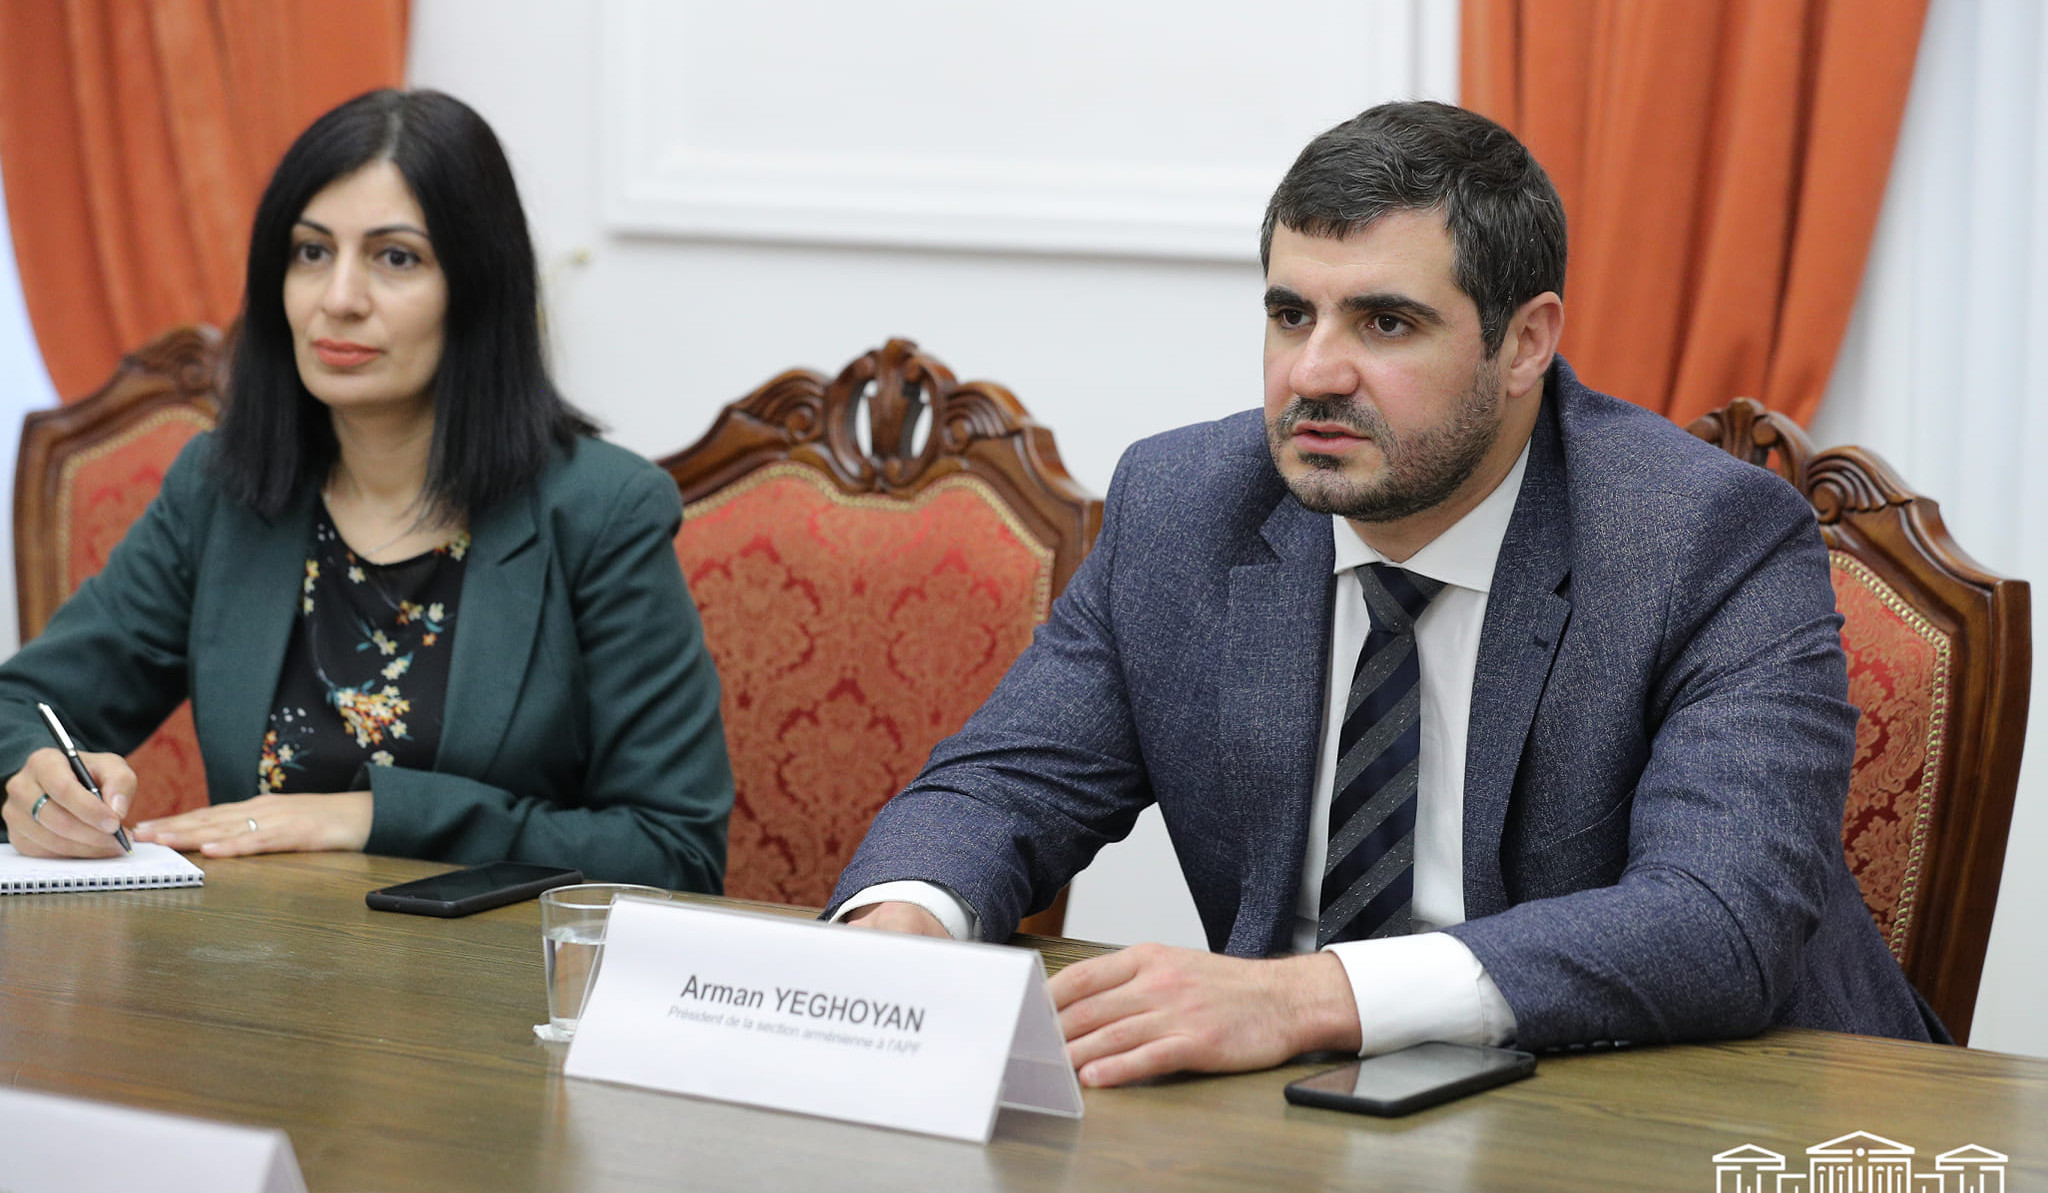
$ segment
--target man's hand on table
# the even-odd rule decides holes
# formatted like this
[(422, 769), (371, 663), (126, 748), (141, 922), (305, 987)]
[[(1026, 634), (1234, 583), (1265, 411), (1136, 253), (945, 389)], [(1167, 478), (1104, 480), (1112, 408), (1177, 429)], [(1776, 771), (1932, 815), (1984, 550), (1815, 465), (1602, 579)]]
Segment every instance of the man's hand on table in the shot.
[(1112, 1086), (1179, 1071), (1231, 1072), (1270, 1068), (1304, 1052), (1325, 1049), (1356, 1051), (1361, 1040), (1358, 1010), (1342, 963), (1325, 952), (1271, 960), (1251, 960), (1156, 944), (1143, 944), (1071, 965), (1052, 977), (1049, 986), (1080, 1082), (1091, 1087)]
[[(1072, 1062), (1084, 1086), (1112, 1086), (1179, 1071), (1231, 1072), (1270, 1068), (1304, 1052), (1326, 1049), (1356, 1051), (1361, 1041), (1358, 1011), (1343, 964), (1326, 952), (1272, 960), (1249, 960), (1156, 944), (1143, 944), (1070, 965), (1051, 978), (1049, 985)], [(859, 927), (946, 938), (950, 936), (932, 913), (910, 903), (883, 902), (852, 911), (843, 922)]]
[(950, 939), (950, 935), (938, 919), (928, 911), (913, 904), (901, 902), (882, 902), (858, 909), (848, 914), (843, 922), (857, 927)]

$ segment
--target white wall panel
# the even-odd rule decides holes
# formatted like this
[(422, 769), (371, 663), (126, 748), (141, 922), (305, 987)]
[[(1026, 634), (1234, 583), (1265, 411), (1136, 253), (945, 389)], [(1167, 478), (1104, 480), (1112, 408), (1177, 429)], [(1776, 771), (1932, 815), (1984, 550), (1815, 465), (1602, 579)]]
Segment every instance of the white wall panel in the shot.
[(1257, 222), (1275, 180), (1308, 137), (1377, 99), (1416, 92), (1423, 69), (1441, 69), (1416, 48), (1419, 9), (1413, 0), (1302, 0), (1284, 10), (1219, 0), (1174, 4), (1041, 0), (1029, 5), (963, 4), (950, 0), (795, 0), (739, 5), (698, 0), (611, 0), (604, 12), (605, 215), (616, 231), (726, 238), (1251, 260), (1256, 247), (1244, 230)]

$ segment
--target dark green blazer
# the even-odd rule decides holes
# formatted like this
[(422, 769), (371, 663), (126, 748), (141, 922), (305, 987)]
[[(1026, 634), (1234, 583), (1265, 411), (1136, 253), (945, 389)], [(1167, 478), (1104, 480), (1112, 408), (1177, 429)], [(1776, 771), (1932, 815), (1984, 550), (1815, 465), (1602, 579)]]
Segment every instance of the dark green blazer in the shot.
[[(678, 491), (664, 472), (623, 448), (587, 438), (554, 458), (534, 487), (474, 517), (455, 634), (442, 737), (432, 771), (370, 767), (375, 817), (365, 852), (471, 863), (504, 858), (579, 867), (592, 880), (632, 881), (697, 891), (720, 892), (733, 784), (720, 715), (717, 679), (671, 545), (681, 517)], [(162, 491), (108, 560), (59, 610), (43, 633), (0, 667), (0, 775), (13, 775), (32, 751), (49, 744), (33, 707), (44, 699), (63, 712), (83, 748), (129, 753), (189, 694), (212, 802), (245, 800), (256, 793), (260, 745), (294, 622), (318, 497), (312, 488), (272, 521), (223, 495), (207, 468), (210, 434), (189, 445), (167, 475)]]

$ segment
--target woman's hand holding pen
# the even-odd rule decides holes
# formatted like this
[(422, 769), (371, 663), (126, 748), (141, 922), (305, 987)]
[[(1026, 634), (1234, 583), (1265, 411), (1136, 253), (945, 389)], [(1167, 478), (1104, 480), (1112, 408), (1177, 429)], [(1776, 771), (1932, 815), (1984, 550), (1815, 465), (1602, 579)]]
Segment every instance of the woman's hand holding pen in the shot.
[(134, 827), (136, 840), (157, 842), (179, 850), (197, 850), (211, 858), (273, 852), (320, 851), (359, 851), (367, 844), (373, 817), (372, 794), (367, 791), (332, 794), (261, 795), (247, 800), (216, 804), (159, 820), (145, 821)]
[(123, 851), (111, 834), (127, 812), (137, 785), (136, 776), (119, 754), (81, 752), (80, 757), (107, 798), (105, 804), (93, 796), (74, 776), (63, 752), (51, 747), (32, 752), (24, 766), (7, 781), (0, 813), (15, 849), (26, 856), (99, 858), (119, 856)]

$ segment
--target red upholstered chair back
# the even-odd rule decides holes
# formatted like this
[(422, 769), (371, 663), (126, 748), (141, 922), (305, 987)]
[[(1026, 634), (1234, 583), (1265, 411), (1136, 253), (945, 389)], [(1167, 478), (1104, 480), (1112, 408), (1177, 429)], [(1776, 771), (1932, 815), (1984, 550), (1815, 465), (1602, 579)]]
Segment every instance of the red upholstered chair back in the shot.
[[(124, 358), (107, 384), (86, 399), (26, 416), (21, 436), (16, 477), (14, 526), (20, 633), (24, 642), (38, 635), (61, 603), (87, 578), (103, 567), (111, 551), (159, 491), (165, 473), (190, 438), (214, 425), (225, 356), (220, 333), (209, 326), (177, 328)], [(188, 704), (182, 704), (162, 727), (129, 756), (140, 780), (132, 821), (205, 805), (208, 793)]]
[[(879, 808), (915, 776), (938, 741), (956, 731), (993, 690), (1092, 544), (1102, 509), (1062, 468), (1050, 432), (1034, 423), (1010, 391), (990, 382), (957, 383), (945, 366), (900, 338), (851, 362), (834, 380), (810, 371), (789, 371), (725, 408), (701, 442), (662, 462), (681, 488), (687, 512), (675, 545), (718, 669), (737, 792), (730, 832), (727, 890), (739, 897), (815, 906), (823, 904)], [(1063, 900), (1025, 930), (1057, 933)]]
[(1967, 1040), (1997, 896), (2025, 732), (2031, 665), (2029, 585), (1989, 574), (1962, 552), (1946, 532), (1933, 499), (1913, 494), (1875, 454), (1852, 446), (1816, 452), (1796, 423), (1743, 397), (1691, 424), (1691, 433), (1782, 475), (1812, 501), (1828, 545), (1850, 676), (1850, 698), (1862, 711), (1843, 830), (1845, 852), (1874, 920), (1907, 974), (1959, 1040)]

